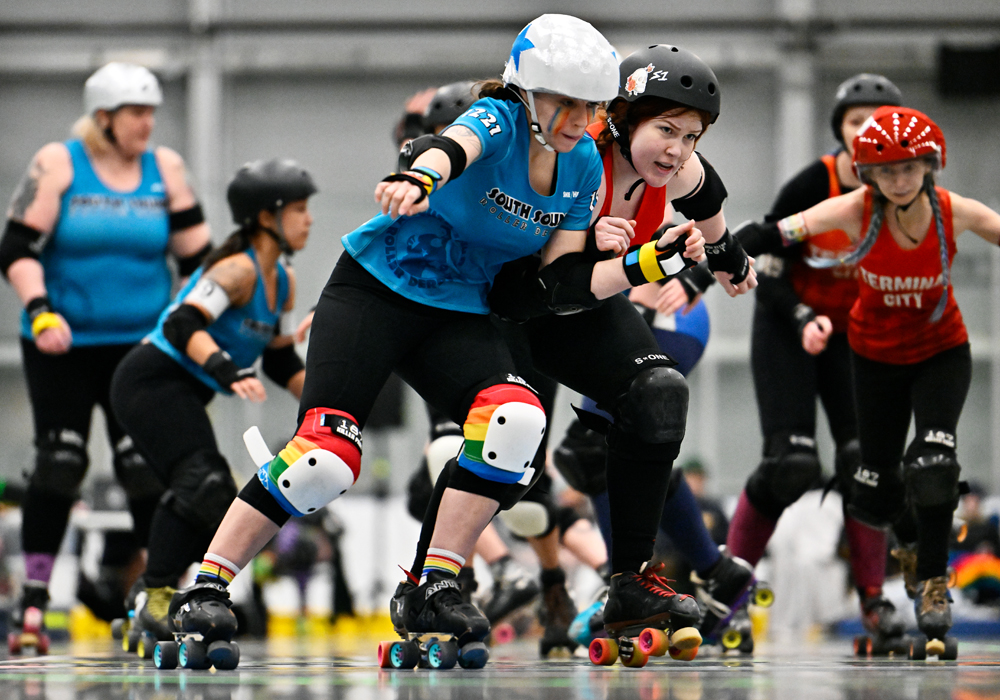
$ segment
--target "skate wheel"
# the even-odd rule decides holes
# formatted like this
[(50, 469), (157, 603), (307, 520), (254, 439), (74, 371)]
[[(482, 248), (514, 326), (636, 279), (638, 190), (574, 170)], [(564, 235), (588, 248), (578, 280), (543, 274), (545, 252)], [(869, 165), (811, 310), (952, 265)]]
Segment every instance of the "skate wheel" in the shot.
[(617, 643), (614, 639), (606, 638), (596, 638), (590, 643), (589, 650), (589, 658), (593, 664), (609, 666), (614, 664), (618, 657), (618, 647)]
[(179, 665), (183, 668), (194, 670), (207, 670), (210, 666), (207, 655), (207, 646), (202, 642), (188, 639), (181, 642), (178, 651), (178, 659)]
[(939, 660), (946, 661), (955, 661), (958, 657), (958, 649), (959, 647), (957, 639), (949, 636), (944, 639), (945, 650), (938, 656)]
[(389, 649), (389, 654), (391, 666), (398, 669), (411, 669), (417, 666), (420, 661), (421, 654), (417, 645), (411, 642), (393, 642)]
[(918, 635), (911, 640), (908, 652), (908, 658), (911, 660), (925, 660), (927, 655), (927, 639), (922, 635)]
[(127, 632), (128, 620), (121, 618), (116, 618), (111, 623), (111, 635), (114, 640), (121, 640)]
[(656, 628), (646, 628), (640, 634), (638, 638), (638, 647), (645, 653), (650, 656), (662, 656), (666, 654), (671, 646), (670, 640), (664, 631)]
[(43, 625), (44, 614), (41, 609), (32, 606), (24, 610), (23, 617), (23, 622), (22, 629), (24, 634), (36, 634), (40, 633)]
[(125, 652), (130, 653), (136, 652), (141, 636), (140, 631), (131, 626), (125, 637), (122, 640), (122, 647)]
[(233, 670), (238, 666), (240, 655), (239, 647), (236, 643), (219, 640), (208, 645), (207, 650), (207, 656), (210, 663), (218, 670)]
[(623, 666), (634, 668), (640, 668), (645, 666), (649, 660), (649, 655), (642, 651), (634, 640), (630, 640), (630, 644), (619, 644), (619, 660)]
[(675, 647), (670, 647), (669, 654), (672, 659), (680, 661), (691, 661), (695, 659), (698, 653), (700, 647), (696, 647), (691, 649), (679, 649)]
[(739, 648), (743, 640), (741, 632), (737, 629), (727, 629), (719, 640), (724, 649), (731, 650), (735, 650)]
[(48, 653), (50, 644), (50, 637), (46, 634), (43, 633), (38, 635), (37, 640), (35, 645), (37, 654), (40, 655), (45, 655)]
[(390, 641), (384, 641), (379, 643), (377, 654), (377, 660), (380, 668), (394, 668), (391, 661), (390, 648), (396, 642)]
[(669, 645), (678, 649), (690, 649), (699, 647), (703, 640), (701, 634), (693, 627), (686, 627), (677, 630), (670, 635)]
[(481, 642), (474, 642), (465, 645), (459, 649), (458, 658), (458, 662), (461, 667), (465, 669), (479, 669), (484, 667), (488, 661), (489, 657), (489, 649)]
[(753, 653), (754, 649), (754, 641), (750, 635), (744, 637), (741, 643), (738, 648), (739, 652), (743, 654), (749, 655)]
[(761, 607), (770, 607), (774, 601), (774, 595), (773, 590), (767, 587), (760, 587), (755, 589), (752, 603)]
[(936, 639), (931, 639), (926, 644), (926, 656), (932, 656), (939, 657), (945, 652), (945, 644), (944, 640)]
[(511, 643), (516, 639), (516, 629), (509, 623), (501, 623), (494, 628), (492, 632), (492, 639), (494, 643), (499, 645)]
[(446, 670), (454, 667), (458, 660), (458, 648), (456, 642), (449, 642), (433, 641), (427, 647), (427, 660), (429, 668)]
[(8, 650), (11, 655), (17, 655), (21, 653), (22, 649), (20, 635), (16, 632), (10, 632), (8, 635)]
[(855, 656), (862, 657), (866, 657), (872, 654), (872, 639), (866, 636), (859, 636), (854, 638), (854, 642), (853, 643)]
[(168, 641), (164, 641), (156, 644), (153, 650), (153, 659), (154, 665), (157, 669), (166, 670), (176, 669), (178, 665), (178, 646), (176, 642)]

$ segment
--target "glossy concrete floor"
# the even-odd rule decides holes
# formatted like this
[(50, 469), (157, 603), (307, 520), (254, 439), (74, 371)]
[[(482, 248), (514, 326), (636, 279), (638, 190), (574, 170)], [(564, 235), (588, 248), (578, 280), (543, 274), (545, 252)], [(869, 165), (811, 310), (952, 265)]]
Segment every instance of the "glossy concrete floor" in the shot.
[(478, 671), (380, 670), (375, 666), (375, 642), (367, 639), (353, 641), (249, 642), (241, 645), (243, 661), (236, 671), (222, 672), (158, 671), (151, 664), (114, 650), (111, 642), (54, 645), (50, 656), (0, 659), (0, 700), (71, 700), (117, 698), (132, 700), (253, 700), (272, 697), (307, 700), (479, 700), (484, 698), (578, 700), (696, 700), (716, 698), (731, 700), (801, 700), (1000, 700), (1000, 640), (963, 640), (958, 662), (910, 662), (905, 660), (852, 658), (849, 640), (790, 646), (761, 645), (755, 657), (722, 657), (707, 651), (688, 664), (659, 658), (643, 669), (592, 666), (586, 658), (566, 657), (540, 662), (534, 642), (525, 641), (495, 648), (489, 666)]

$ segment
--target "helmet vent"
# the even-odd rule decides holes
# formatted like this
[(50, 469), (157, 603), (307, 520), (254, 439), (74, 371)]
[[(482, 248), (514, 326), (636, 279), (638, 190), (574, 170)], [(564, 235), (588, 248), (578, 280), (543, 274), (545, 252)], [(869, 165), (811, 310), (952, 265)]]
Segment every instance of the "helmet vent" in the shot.
[(903, 148), (907, 148), (910, 142), (906, 139), (900, 140), (900, 144)]
[(671, 51), (674, 52), (679, 52), (679, 49), (675, 46), (673, 47), (671, 47)]
[(882, 144), (878, 143), (880, 144), (876, 144), (875, 149), (876, 147), (876, 151), (880, 152), (882, 151), (884, 147), (883, 144)]
[(688, 75), (685, 75), (680, 78), (680, 82), (683, 87), (688, 88), (692, 87), (693, 83), (692, 77)]
[(708, 93), (714, 95), (716, 91), (716, 87), (714, 83), (708, 83), (707, 88)]

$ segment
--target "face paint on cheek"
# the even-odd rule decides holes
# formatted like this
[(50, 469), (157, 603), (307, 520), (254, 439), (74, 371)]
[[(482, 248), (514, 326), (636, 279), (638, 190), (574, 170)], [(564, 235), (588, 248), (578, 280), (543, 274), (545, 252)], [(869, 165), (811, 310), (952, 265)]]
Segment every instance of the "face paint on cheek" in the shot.
[(549, 123), (548, 128), (549, 133), (554, 136), (560, 132), (569, 118), (571, 112), (559, 106), (554, 113), (552, 118)]

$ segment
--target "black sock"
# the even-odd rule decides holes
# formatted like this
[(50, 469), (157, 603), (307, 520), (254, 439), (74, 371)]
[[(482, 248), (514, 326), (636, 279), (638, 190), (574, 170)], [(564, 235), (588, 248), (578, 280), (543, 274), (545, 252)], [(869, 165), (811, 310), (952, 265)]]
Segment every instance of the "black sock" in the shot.
[(917, 544), (917, 580), (922, 581), (947, 574), (948, 548), (954, 509), (950, 504), (944, 506), (924, 507), (917, 507), (916, 520), (918, 537)]

